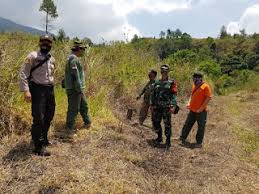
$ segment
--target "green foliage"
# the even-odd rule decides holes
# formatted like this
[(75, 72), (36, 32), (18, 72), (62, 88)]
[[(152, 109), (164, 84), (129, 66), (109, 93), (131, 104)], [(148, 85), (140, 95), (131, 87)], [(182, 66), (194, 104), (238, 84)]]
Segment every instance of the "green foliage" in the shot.
[(67, 37), (65, 32), (64, 29), (61, 29), (58, 31), (57, 40), (61, 42), (68, 41), (69, 39), (69, 37)]
[(58, 16), (57, 9), (56, 5), (55, 5), (53, 0), (43, 0), (41, 5), (40, 6), (39, 11), (44, 11), (46, 14), (46, 21), (45, 19), (46, 25), (46, 33), (48, 33), (48, 27), (50, 20), (50, 18), (57, 18)]
[(47, 13), (50, 17), (54, 18), (58, 17), (57, 10), (57, 8), (53, 1), (54, 0), (43, 0), (41, 5), (39, 11), (43, 11)]
[(208, 75), (212, 77), (212, 78), (216, 78), (220, 76), (221, 74), (221, 68), (219, 64), (212, 60), (207, 60), (209, 61), (202, 61), (199, 65), (198, 70), (203, 72)]
[(219, 37), (222, 39), (228, 37), (229, 36), (227, 32), (226, 27), (223, 25), (221, 28)]
[(199, 56), (194, 52), (190, 50), (184, 49), (186, 50), (180, 50), (173, 54), (168, 57), (167, 58), (165, 61), (170, 64), (180, 64), (187, 63), (194, 64), (198, 62), (199, 60)]

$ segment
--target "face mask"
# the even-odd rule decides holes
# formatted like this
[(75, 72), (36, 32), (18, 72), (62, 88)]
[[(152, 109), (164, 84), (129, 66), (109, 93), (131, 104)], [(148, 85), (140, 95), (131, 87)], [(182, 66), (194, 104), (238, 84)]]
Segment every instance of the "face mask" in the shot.
[(201, 84), (202, 82), (202, 78), (198, 77), (194, 77), (193, 79), (194, 83), (196, 86)]
[(48, 44), (41, 44), (40, 46), (40, 50), (42, 54), (48, 54), (50, 52), (51, 48), (52, 47)]

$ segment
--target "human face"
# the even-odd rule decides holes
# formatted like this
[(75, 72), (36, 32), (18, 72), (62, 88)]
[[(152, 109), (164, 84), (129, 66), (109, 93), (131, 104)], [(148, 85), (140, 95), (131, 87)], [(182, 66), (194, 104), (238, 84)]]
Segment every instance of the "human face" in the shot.
[(155, 80), (156, 76), (154, 73), (150, 73), (149, 76), (150, 81), (151, 80)]
[(168, 76), (168, 71), (163, 70), (161, 71), (162, 79), (166, 79)]
[(198, 77), (193, 77), (193, 81), (195, 85), (200, 85), (201, 84), (203, 80), (202, 81), (202, 77), (200, 77), (196, 76)]
[(43, 40), (41, 41), (40, 41), (39, 45), (42, 53), (45, 54), (46, 54), (51, 50), (52, 46), (52, 42), (51, 42), (47, 40)]

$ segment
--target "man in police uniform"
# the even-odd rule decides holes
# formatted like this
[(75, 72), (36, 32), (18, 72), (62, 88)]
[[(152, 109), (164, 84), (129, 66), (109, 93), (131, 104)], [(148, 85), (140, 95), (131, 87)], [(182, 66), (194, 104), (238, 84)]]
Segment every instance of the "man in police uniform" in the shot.
[(177, 104), (176, 100), (177, 88), (176, 82), (174, 80), (170, 80), (168, 76), (169, 70), (169, 66), (167, 65), (162, 65), (161, 68), (161, 79), (156, 81), (153, 86), (153, 91), (151, 95), (151, 109), (153, 113), (153, 127), (156, 132), (158, 136), (157, 135), (156, 143), (161, 143), (162, 141), (162, 130), (161, 123), (162, 119), (163, 119), (165, 127), (166, 145), (166, 149), (169, 149), (171, 145), (171, 114), (174, 113)]
[(78, 41), (74, 41), (74, 45), (71, 50), (73, 51), (72, 52), (68, 58), (68, 59), (65, 70), (65, 86), (68, 99), (68, 109), (67, 114), (66, 125), (69, 130), (74, 130), (75, 120), (75, 119), (79, 111), (83, 119), (85, 126), (85, 128), (89, 128), (91, 124), (91, 121), (88, 112), (88, 106), (86, 98), (84, 93), (85, 87), (85, 77), (83, 65), (81, 63), (79, 57), (82, 57), (85, 51), (86, 46), (84, 46), (82, 42)]
[(24, 97), (27, 102), (31, 102), (31, 108), (32, 112), (33, 122), (31, 129), (32, 140), (34, 144), (34, 148), (33, 152), (37, 155), (44, 156), (48, 156), (51, 154), (43, 148), (49, 145), (48, 135), (48, 131), (52, 120), (54, 115), (55, 110), (54, 83), (54, 76), (55, 60), (49, 53), (51, 49), (53, 40), (49, 35), (45, 35), (40, 37), (39, 46), (41, 50), (32, 52), (28, 55), (22, 68), (20, 72), (20, 90), (24, 93)]

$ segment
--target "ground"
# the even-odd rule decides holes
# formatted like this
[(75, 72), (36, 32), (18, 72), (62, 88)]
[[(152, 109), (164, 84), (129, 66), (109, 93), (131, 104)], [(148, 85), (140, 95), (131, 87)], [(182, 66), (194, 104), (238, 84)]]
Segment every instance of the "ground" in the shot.
[[(132, 121), (126, 121), (123, 107), (113, 111), (120, 121), (112, 123), (106, 123), (105, 127), (95, 126), (94, 121), (92, 129), (81, 129), (72, 140), (63, 139), (56, 130), (51, 129), (51, 138), (55, 143), (49, 148), (53, 156), (44, 158), (31, 155), (30, 135), (28, 131), (22, 135), (12, 133), (2, 138), (0, 145), (0, 187), (1, 193), (184, 193), (259, 193), (259, 128), (259, 93), (247, 94), (243, 92), (227, 96), (215, 97), (210, 105), (204, 145), (202, 149), (192, 149), (180, 146), (178, 139), (180, 131), (187, 114), (182, 102), (181, 111), (173, 118), (173, 127), (172, 148), (166, 152), (163, 147), (159, 148), (154, 147), (151, 140), (155, 137), (148, 118), (145, 126), (138, 126), (137, 117), (134, 113)], [(195, 139), (195, 130), (193, 130), (188, 140), (193, 143)], [(55, 123), (56, 128), (63, 128), (59, 124)]]

